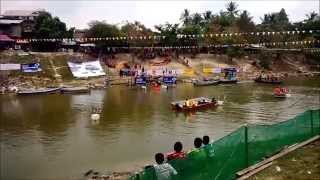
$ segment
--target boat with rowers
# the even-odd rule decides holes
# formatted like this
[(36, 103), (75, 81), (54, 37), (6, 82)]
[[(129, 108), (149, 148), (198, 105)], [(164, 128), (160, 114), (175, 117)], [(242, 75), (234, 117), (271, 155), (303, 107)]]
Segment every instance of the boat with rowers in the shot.
[(62, 88), (58, 87), (56, 88), (43, 88), (33, 89), (29, 89), (19, 90), (17, 93), (17, 95), (33, 95), (48, 94), (52, 94), (60, 92), (60, 89)]
[(253, 80), (257, 83), (275, 84), (282, 84), (282, 80), (279, 77), (272, 75), (261, 73), (263, 74), (261, 74)]
[(180, 111), (191, 111), (203, 109), (215, 107), (223, 104), (223, 101), (218, 101), (214, 98), (201, 97), (197, 98), (189, 99), (178, 101), (172, 102), (171, 105), (173, 110)]
[(259, 77), (253, 80), (257, 83), (275, 84), (282, 84), (282, 81), (278, 79), (266, 79)]

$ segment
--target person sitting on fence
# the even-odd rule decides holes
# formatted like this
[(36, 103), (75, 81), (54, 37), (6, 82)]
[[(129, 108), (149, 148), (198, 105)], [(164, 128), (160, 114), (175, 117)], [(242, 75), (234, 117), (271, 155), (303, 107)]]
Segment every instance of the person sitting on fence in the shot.
[(203, 136), (202, 140), (203, 146), (207, 146), (208, 145), (210, 140), (209, 136), (205, 135), (206, 136)]
[(182, 143), (180, 142), (176, 142), (174, 145), (174, 152), (171, 152), (167, 154), (167, 160), (170, 161), (168, 160), (178, 159), (185, 158), (186, 155), (185, 152), (182, 151), (183, 147)]
[(164, 155), (162, 153), (158, 153), (155, 155), (155, 159), (157, 163), (152, 167), (154, 167), (156, 176), (158, 180), (169, 180), (173, 177), (172, 176), (177, 174), (177, 172), (170, 164), (166, 163), (164, 163)]

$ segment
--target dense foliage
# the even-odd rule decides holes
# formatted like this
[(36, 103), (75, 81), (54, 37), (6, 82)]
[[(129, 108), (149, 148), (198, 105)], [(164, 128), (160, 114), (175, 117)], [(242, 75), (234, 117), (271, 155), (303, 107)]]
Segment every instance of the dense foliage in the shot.
[[(132, 22), (127, 22), (121, 26), (108, 23), (104, 21), (93, 21), (89, 23), (89, 29), (86, 30), (86, 37), (91, 38), (95, 38), (94, 42), (98, 48), (115, 47), (123, 46), (128, 47), (132, 47), (137, 46), (141, 47), (162, 46), (198, 46), (214, 44), (224, 44), (227, 48), (225, 52), (229, 55), (230, 59), (239, 56), (243, 53), (241, 48), (233, 47), (227, 45), (247, 43), (256, 44), (262, 42), (310, 41), (313, 40), (320, 40), (320, 35), (319, 31), (311, 33), (290, 35), (282, 34), (274, 34), (271, 36), (260, 35), (260, 36), (250, 34), (239, 36), (210, 36), (210, 38), (202, 36), (204, 34), (235, 33), (246, 32), (267, 32), (299, 31), (320, 30), (320, 18), (318, 14), (314, 12), (307, 14), (305, 19), (300, 22), (291, 22), (286, 12), (283, 8), (278, 12), (274, 12), (266, 14), (261, 18), (261, 23), (255, 25), (253, 18), (247, 10), (241, 10), (236, 2), (228, 2), (224, 10), (219, 12), (215, 12), (208, 10), (201, 13), (197, 12), (192, 15), (187, 8), (182, 12), (180, 18), (180, 22), (173, 24), (168, 23), (156, 25), (154, 31), (148, 28), (138, 21)], [(60, 21), (58, 17), (53, 17), (49, 12), (43, 12), (36, 20), (35, 31), (32, 36), (35, 38), (69, 38), (73, 36), (74, 28), (68, 30), (65, 23)], [(114, 37), (106, 41), (98, 38)], [(156, 39), (153, 37), (161, 37)]]
[(69, 30), (67, 30), (66, 25), (63, 21), (62, 23), (58, 17), (52, 17), (52, 15), (50, 13), (46, 12), (41, 12), (39, 16), (36, 19), (36, 21), (34, 29), (35, 29), (32, 36), (35, 38), (71, 38), (73, 35), (74, 28), (72, 28)]
[(313, 33), (313, 35), (300, 35), (291, 40), (288, 36), (276, 37), (278, 36), (270, 37), (243, 36), (223, 37), (216, 37), (206, 38), (195, 36), (186, 36), (189, 38), (176, 38), (181, 34), (185, 35), (225, 33), (254, 32), (271, 32), (295, 30), (315, 30), (320, 29), (320, 20), (318, 14), (314, 12), (310, 13), (303, 22), (291, 23), (284, 8), (280, 9), (280, 11), (267, 14), (266, 13), (262, 19), (260, 24), (255, 24), (247, 10), (240, 10), (238, 6), (235, 2), (230, 2), (226, 4), (226, 9), (216, 13), (210, 11), (206, 11), (202, 13), (198, 13), (191, 14), (189, 10), (185, 9), (182, 13), (180, 18), (180, 22), (175, 24), (166, 23), (155, 26), (155, 32), (147, 28), (144, 25), (137, 21), (133, 23), (128, 22), (124, 25), (120, 27), (104, 22), (92, 22), (89, 24), (88, 37), (115, 37), (121, 35), (129, 37), (136, 36), (148, 37), (154, 35), (159, 35), (165, 38), (155, 42), (154, 39), (142, 39), (148, 41), (137, 41), (131, 40), (130, 44), (142, 46), (152, 45), (155, 43), (168, 46), (185, 45), (200, 45), (203, 43), (208, 44), (226, 44), (250, 42), (250, 43), (271, 42), (276, 40), (281, 41), (292, 40), (319, 39), (319, 33)]

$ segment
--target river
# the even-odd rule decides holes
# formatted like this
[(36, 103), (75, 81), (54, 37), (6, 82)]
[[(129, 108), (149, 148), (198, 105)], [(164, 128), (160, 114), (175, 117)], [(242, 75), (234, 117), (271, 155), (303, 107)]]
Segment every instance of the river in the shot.
[[(319, 108), (320, 78), (298, 79), (286, 81), (286, 85), (291, 91), (292, 97), (284, 99), (277, 99), (272, 96), (273, 85), (258, 84), (251, 82), (228, 85), (201, 87), (196, 88), (189, 84), (181, 84), (172, 89), (158, 91), (138, 89), (130, 89), (125, 86), (115, 86), (102, 90), (92, 90), (90, 94), (74, 95), (62, 95), (58, 94), (31, 96), (10, 96), (0, 95), (1, 170), (0, 174), (1, 179), (56, 179), (77, 178), (90, 169), (102, 172), (123, 171), (130, 171), (152, 162), (155, 152), (167, 152), (172, 150), (174, 142), (180, 140), (184, 145), (184, 149), (190, 149), (193, 143), (193, 139), (198, 136), (209, 135), (212, 140), (217, 140), (245, 124), (270, 124), (286, 120), (311, 108)], [(170, 109), (169, 102), (199, 96), (214, 96), (224, 101), (223, 106), (190, 114), (176, 113)], [(89, 120), (92, 106), (102, 106), (102, 112), (100, 121)]]

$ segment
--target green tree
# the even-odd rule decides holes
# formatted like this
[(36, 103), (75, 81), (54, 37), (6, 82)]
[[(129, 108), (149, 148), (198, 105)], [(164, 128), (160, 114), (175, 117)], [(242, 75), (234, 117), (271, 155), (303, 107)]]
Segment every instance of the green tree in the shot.
[(289, 30), (290, 26), (291, 25), (289, 21), (288, 16), (283, 8), (277, 13), (265, 14), (263, 20), (262, 18), (262, 22), (260, 26), (260, 29), (267, 31), (278, 31)]
[(252, 20), (252, 16), (251, 18), (249, 14), (245, 9), (240, 15), (236, 22), (236, 24), (241, 32), (250, 32), (255, 30), (255, 25), (253, 21)]
[(234, 61), (233, 60), (233, 58), (237, 57), (241, 57), (243, 54), (243, 50), (238, 47), (235, 47), (231, 46), (227, 48), (226, 53), (228, 57), (230, 62)]
[(236, 17), (238, 13), (238, 9), (237, 11), (238, 5), (236, 3), (231, 1), (232, 2), (229, 2), (226, 6), (227, 11), (228, 15), (232, 17)]
[(191, 23), (191, 19), (192, 19), (190, 15), (190, 13), (188, 9), (184, 9), (183, 13), (181, 15), (180, 19), (183, 23), (184, 26), (189, 25)]
[[(91, 21), (89, 24), (89, 28), (86, 34), (86, 37), (90, 38), (92, 37), (97, 38), (116, 37), (122, 36), (125, 34), (122, 34), (118, 27), (114, 25), (106, 23), (105, 21)], [(116, 40), (100, 41), (95, 41), (97, 47), (102, 48), (110, 46), (119, 46), (124, 44), (125, 43), (124, 40), (114, 39)]]
[(33, 37), (36, 38), (71, 38), (73, 34), (72, 32), (73, 30), (68, 31), (64, 22), (61, 22), (59, 18), (57, 17), (52, 17), (52, 15), (48, 12), (42, 11), (44, 12), (40, 12), (39, 16), (36, 18), (35, 23), (35, 28), (34, 26), (35, 31), (33, 33)]
[(164, 36), (165, 38), (166, 39), (161, 39), (160, 41), (163, 45), (174, 46), (179, 44), (177, 40), (177, 37), (179, 29), (179, 25), (177, 24), (171, 24), (167, 22), (166, 24), (160, 25), (155, 26), (156, 30), (158, 31), (158, 35)]
[[(137, 21), (136, 21), (132, 23), (128, 22), (124, 25), (121, 28), (121, 32), (130, 38), (128, 41), (130, 44), (134, 46), (139, 44), (141, 46), (149, 46), (154, 43), (153, 37), (152, 39), (149, 39), (149, 36), (153, 36), (153, 32), (152, 30), (147, 28), (141, 23)], [(132, 39), (129, 37), (143, 37), (142, 41), (141, 39)], [(144, 38), (145, 36), (146, 38), (145, 40)]]
[(195, 25), (203, 25), (201, 23), (203, 19), (200, 13), (195, 13), (194, 15), (193, 13), (192, 20), (192, 24)]

